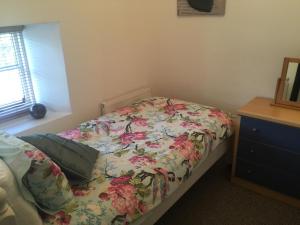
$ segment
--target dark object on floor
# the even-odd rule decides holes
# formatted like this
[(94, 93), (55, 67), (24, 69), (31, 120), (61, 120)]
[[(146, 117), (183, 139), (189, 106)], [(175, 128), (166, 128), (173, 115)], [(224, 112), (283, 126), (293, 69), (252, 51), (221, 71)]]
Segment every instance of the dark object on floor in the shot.
[(280, 202), (257, 194), (230, 183), (229, 178), (229, 174), (227, 161), (223, 158), (202, 177), (155, 225), (300, 225), (300, 209), (290, 206)]
[(45, 106), (42, 104), (37, 103), (35, 104), (31, 107), (29, 111), (31, 116), (35, 119), (40, 119), (44, 118), (44, 115), (45, 117), (47, 111)]
[(193, 8), (199, 11), (206, 12), (211, 12), (213, 7), (214, 1), (215, 0), (188, 0), (189, 5)]

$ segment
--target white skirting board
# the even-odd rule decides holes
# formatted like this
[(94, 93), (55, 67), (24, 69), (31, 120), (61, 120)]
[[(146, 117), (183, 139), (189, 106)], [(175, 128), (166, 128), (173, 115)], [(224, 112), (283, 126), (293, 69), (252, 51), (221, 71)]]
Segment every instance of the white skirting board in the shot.
[(144, 87), (146, 88), (142, 88), (128, 92), (118, 96), (110, 98), (101, 102), (99, 105), (100, 111), (100, 115), (111, 112), (118, 108), (123, 107), (127, 105), (129, 105), (136, 101), (140, 100), (144, 98), (151, 97), (151, 89), (148, 87)]

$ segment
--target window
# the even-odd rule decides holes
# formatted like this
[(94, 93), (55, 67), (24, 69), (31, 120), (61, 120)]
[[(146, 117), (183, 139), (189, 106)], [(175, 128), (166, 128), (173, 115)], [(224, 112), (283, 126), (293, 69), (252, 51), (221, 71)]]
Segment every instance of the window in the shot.
[(0, 27), (0, 121), (4, 119), (12, 118), (23, 113), (27, 112), (29, 108), (35, 101), (32, 83), (28, 66), (22, 33), (24, 26), (15, 26), (13, 27)]

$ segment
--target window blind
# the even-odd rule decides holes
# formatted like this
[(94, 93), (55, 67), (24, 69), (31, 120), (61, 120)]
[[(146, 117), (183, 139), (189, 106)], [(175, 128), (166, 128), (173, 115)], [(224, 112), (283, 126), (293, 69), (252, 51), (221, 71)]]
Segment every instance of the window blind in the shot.
[(25, 26), (14, 26), (12, 27), (4, 27), (0, 28), (0, 121), (5, 119), (14, 117), (28, 111), (28, 110), (35, 102), (35, 98), (26, 55), (22, 32)]

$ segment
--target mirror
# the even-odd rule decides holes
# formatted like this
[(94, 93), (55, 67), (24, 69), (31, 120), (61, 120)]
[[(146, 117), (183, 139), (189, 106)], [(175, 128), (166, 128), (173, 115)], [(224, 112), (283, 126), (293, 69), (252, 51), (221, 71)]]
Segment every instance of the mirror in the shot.
[(299, 98), (300, 78), (300, 68), (299, 63), (293, 62), (289, 62), (288, 65), (287, 71), (284, 88), (283, 99), (286, 101), (291, 101), (296, 102), (300, 100)]
[(296, 58), (285, 58), (284, 60), (281, 78), (278, 81), (278, 82), (275, 95), (275, 100), (274, 105), (290, 108), (299, 109), (300, 111), (300, 59)]

